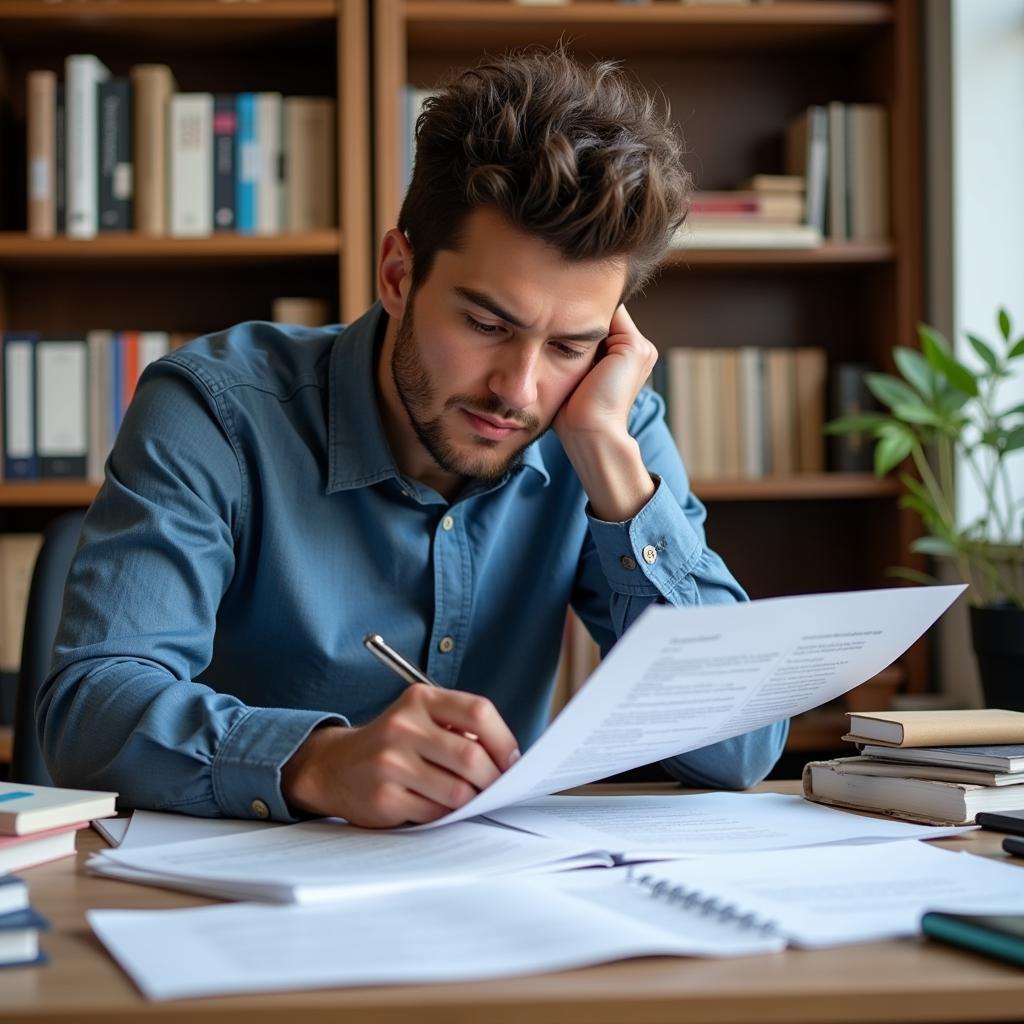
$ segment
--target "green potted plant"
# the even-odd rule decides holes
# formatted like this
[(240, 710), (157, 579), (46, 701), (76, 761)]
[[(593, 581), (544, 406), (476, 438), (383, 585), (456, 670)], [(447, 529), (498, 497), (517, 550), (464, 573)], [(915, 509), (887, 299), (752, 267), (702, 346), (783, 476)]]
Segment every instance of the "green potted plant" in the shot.
[[(866, 385), (885, 409), (834, 420), (825, 428), (831, 433), (864, 432), (875, 439), (874, 472), (881, 477), (911, 460), (917, 474), (901, 471), (899, 477), (906, 491), (899, 502), (920, 514), (926, 533), (911, 545), (915, 552), (951, 560), (969, 589), (971, 632), (987, 705), (994, 707), (1024, 707), (1024, 545), (1014, 538), (1014, 527), (1023, 525), (1024, 485), (1020, 459), (1024, 443), (1024, 403), (997, 410), (999, 385), (1011, 375), (1011, 362), (1024, 359), (1024, 336), (1014, 339), (1009, 314), (1001, 308), (996, 316), (1001, 340), (995, 345), (969, 333), (967, 338), (982, 364), (977, 372), (956, 359), (946, 338), (931, 326), (918, 325), (921, 350), (898, 346), (892, 355), (901, 377), (883, 373), (867, 374)], [(959, 523), (956, 516), (954, 469), (957, 463), (978, 483), (984, 502), (983, 512), (971, 522)], [(926, 574), (905, 568), (889, 570), (892, 574), (918, 582), (937, 582)]]

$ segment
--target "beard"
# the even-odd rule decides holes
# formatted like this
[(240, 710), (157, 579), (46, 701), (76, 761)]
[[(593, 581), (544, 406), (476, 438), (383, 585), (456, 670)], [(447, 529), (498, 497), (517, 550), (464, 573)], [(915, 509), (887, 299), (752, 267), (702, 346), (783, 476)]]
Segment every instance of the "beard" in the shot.
[[(521, 464), (524, 450), (541, 433), (540, 422), (537, 417), (507, 408), (496, 395), (479, 396), (460, 394), (453, 395), (446, 399), (441, 412), (430, 419), (429, 412), (435, 403), (437, 391), (421, 359), (412, 317), (412, 302), (410, 298), (398, 327), (391, 367), (393, 382), (419, 442), (440, 468), (448, 473), (477, 480), (488, 486), (494, 486)], [(505, 458), (487, 456), (503, 442), (476, 436), (473, 451), (466, 451), (452, 441), (445, 423), (445, 413), (458, 407), (515, 421), (525, 428), (526, 439)]]

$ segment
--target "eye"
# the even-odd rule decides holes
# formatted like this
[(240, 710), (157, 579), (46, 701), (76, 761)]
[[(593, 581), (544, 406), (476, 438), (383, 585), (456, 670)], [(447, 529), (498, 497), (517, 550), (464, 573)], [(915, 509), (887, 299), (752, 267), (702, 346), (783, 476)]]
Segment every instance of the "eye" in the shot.
[(486, 336), (492, 336), (498, 333), (501, 329), (498, 325), (482, 323), (467, 313), (464, 316), (467, 323), (476, 332)]
[(561, 356), (567, 359), (575, 360), (584, 358), (586, 354), (584, 350), (577, 349), (564, 343), (555, 341), (557, 342), (552, 342), (553, 347), (558, 351)]

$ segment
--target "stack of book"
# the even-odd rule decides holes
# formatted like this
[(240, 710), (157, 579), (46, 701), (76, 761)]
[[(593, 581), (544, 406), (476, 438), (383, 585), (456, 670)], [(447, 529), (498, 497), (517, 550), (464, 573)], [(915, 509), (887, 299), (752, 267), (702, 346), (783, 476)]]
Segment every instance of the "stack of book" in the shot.
[(815, 762), (805, 765), (803, 783), (805, 797), (816, 802), (877, 813), (928, 824), (972, 824), (977, 813), (1024, 809), (1024, 712), (991, 709), (956, 711), (906, 711), (849, 713), (850, 730), (843, 738), (858, 745), (860, 756)]
[(16, 783), (0, 782), (0, 874), (19, 870), (75, 854), (75, 831), (87, 826), (92, 819), (115, 814), (116, 793), (67, 789)]
[(676, 241), (680, 248), (804, 248), (818, 246), (823, 239), (817, 226), (806, 223), (804, 180), (800, 175), (771, 175), (761, 174), (745, 182), (742, 189), (734, 191), (700, 191), (691, 200), (687, 220)]
[(45, 958), (39, 947), (39, 933), (49, 927), (49, 923), (30, 906), (28, 888), (23, 880), (12, 875), (0, 875), (0, 966), (25, 965), (44, 962)]
[(64, 82), (51, 70), (30, 71), (27, 78), (28, 233), (38, 238), (63, 233), (75, 238), (93, 238), (98, 232), (134, 230), (149, 236), (202, 237), (221, 231), (267, 234), (328, 228), (336, 224), (335, 179), (335, 100), (329, 97), (282, 96), (279, 92), (216, 94), (205, 92), (179, 93), (169, 65), (137, 64), (126, 77), (115, 77), (94, 54), (76, 54), (66, 58)]

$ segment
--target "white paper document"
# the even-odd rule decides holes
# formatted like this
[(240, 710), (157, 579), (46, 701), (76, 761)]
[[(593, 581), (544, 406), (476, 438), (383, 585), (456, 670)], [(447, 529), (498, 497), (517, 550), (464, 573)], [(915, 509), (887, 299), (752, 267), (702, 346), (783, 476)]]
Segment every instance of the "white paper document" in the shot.
[[(164, 999), (330, 986), (463, 981), (553, 971), (649, 954), (736, 956), (775, 951), (784, 945), (778, 938), (726, 927), (709, 919), (694, 918), (686, 928), (668, 932), (664, 927), (537, 884), (529, 879), (505, 877), (488, 882), (368, 897), (359, 895), (341, 904), (299, 907), (241, 904), (166, 911), (91, 910), (86, 917), (99, 938), (148, 999)], [(637, 908), (646, 906), (641, 895), (624, 893)]]
[(503, 873), (555, 870), (612, 863), (607, 854), (582, 853), (576, 845), (477, 822), (463, 822), (428, 834), (384, 832), (359, 828), (328, 819), (251, 832), (136, 849), (113, 849), (96, 854), (86, 863), (89, 872), (229, 898), (305, 903), (345, 898), (358, 891), (378, 892), (459, 881)]
[(133, 813), (126, 833), (118, 845), (120, 849), (135, 849), (153, 846), (162, 846), (199, 839), (238, 835), (282, 827), (280, 823), (245, 819), (204, 818), (175, 813), (138, 810)]
[(464, 806), (434, 822), (414, 828), (427, 829), (478, 815), (527, 799), (560, 791), (727, 739), (808, 710), (836, 698), (888, 666), (916, 641), (966, 587), (958, 585), (891, 589), (768, 599), (746, 603), (695, 607), (649, 606), (635, 621), (553, 723), (510, 769)]
[(833, 844), (887, 842), (910, 839), (932, 839), (972, 830), (978, 826), (934, 827), (869, 817), (813, 804), (796, 795), (721, 793), (606, 796), (554, 796), (541, 798), (488, 812), (487, 818), (536, 834), (577, 844), (577, 849), (604, 849), (615, 855), (618, 862), (686, 857)]
[[(942, 849), (920, 841), (877, 845), (833, 846), (767, 852), (739, 857), (712, 857), (664, 862), (627, 869), (582, 874), (605, 876), (632, 869), (635, 878), (647, 877), (659, 889), (652, 899), (673, 901), (678, 907), (710, 905), (747, 917), (753, 922), (768, 923), (792, 945), (809, 948), (898, 938), (918, 934), (921, 915), (929, 909), (968, 913), (1024, 913), (1024, 872), (1018, 867), (998, 860)], [(571, 890), (573, 881), (555, 883)]]

